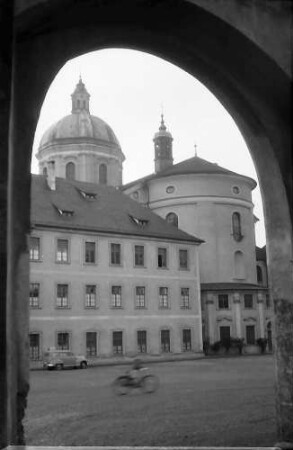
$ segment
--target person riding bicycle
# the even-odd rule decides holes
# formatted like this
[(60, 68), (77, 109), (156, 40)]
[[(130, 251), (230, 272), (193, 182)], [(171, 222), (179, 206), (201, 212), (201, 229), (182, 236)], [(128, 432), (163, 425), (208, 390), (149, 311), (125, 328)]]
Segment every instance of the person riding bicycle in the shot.
[(141, 374), (141, 373), (144, 368), (144, 366), (142, 362), (139, 358), (135, 358), (137, 359), (134, 359), (132, 367), (128, 373), (131, 379), (134, 383), (138, 383), (140, 380), (142, 375)]

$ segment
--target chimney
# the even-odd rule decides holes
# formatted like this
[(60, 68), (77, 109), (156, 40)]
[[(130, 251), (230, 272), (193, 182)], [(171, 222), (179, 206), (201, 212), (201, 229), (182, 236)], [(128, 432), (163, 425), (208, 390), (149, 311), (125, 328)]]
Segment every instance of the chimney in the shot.
[(48, 161), (47, 166), (47, 181), (48, 187), (52, 190), (56, 190), (56, 186), (55, 167), (55, 161)]

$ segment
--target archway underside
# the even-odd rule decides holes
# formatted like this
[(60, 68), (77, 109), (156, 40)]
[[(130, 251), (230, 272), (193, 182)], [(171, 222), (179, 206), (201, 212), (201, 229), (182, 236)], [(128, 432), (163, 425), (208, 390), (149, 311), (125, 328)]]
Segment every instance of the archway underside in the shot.
[[(9, 358), (7, 373), (11, 374), (8, 401), (10, 411), (8, 444), (23, 443), (21, 423), (27, 390), (28, 372), (28, 362), (26, 356), (26, 340), (28, 317), (27, 305), (22, 300), (28, 296), (28, 269), (26, 244), (24, 238), (29, 231), (30, 164), (33, 139), (40, 109), (47, 90), (55, 75), (67, 60), (83, 53), (104, 48), (115, 47), (131, 48), (155, 54), (177, 65), (196, 77), (213, 92), (230, 113), (238, 125), (248, 145), (259, 176), (264, 204), (268, 245), (269, 267), (276, 313), (277, 351), (276, 356), (278, 393), (277, 405), (280, 439), (293, 441), (293, 431), (288, 419), (293, 416), (291, 400), (288, 395), (292, 386), (288, 370), (288, 342), (293, 345), (292, 329), (293, 311), (291, 260), (292, 256), (292, 174), (290, 116), (290, 81), (270, 58), (239, 32), (216, 17), (189, 3), (170, 2), (167, 9), (165, 2), (154, 3), (131, 0), (127, 2), (77, 2), (69, 1), (66, 9), (55, 0), (51, 0), (46, 7), (38, 6), (31, 13), (19, 15), (16, 20), (16, 39), (14, 56), (13, 99), (10, 127), (9, 237), (8, 277), (8, 332), (7, 343)], [(16, 395), (20, 399), (17, 406)]]

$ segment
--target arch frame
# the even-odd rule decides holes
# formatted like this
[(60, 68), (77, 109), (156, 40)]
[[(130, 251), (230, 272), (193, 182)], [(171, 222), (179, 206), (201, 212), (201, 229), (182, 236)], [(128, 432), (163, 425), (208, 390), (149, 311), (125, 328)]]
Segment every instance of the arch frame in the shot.
[[(67, 9), (62, 11), (63, 3), (52, 0), (45, 7), (36, 3), (33, 9), (19, 13), (14, 22), (10, 9), (5, 10), (10, 38), (6, 54), (11, 51), (13, 23), (15, 36), (12, 60), (4, 57), (8, 68), (8, 80), (4, 85), (6, 104), (3, 116), (6, 148), (4, 166), (7, 167), (9, 159), (8, 181), (5, 173), (1, 175), (7, 188), (1, 207), (6, 218), (5, 201), (8, 205), (7, 224), (8, 255), (7, 260), (7, 280), (1, 281), (1, 285), (8, 294), (1, 299), (6, 315), (2, 323), (7, 331), (4, 352), (6, 356), (4, 383), (8, 390), (0, 414), (4, 446), (24, 443), (22, 423), (29, 383), (29, 368), (26, 348), (28, 331), (28, 311), (23, 301), (29, 291), (28, 252), (25, 237), (30, 231), (29, 205), (31, 148), (39, 112), (47, 90), (55, 75), (67, 60), (90, 50), (114, 47), (126, 47), (151, 52), (176, 64), (198, 78), (218, 97), (237, 123), (251, 152), (260, 181), (265, 213), (269, 272), (275, 306), (276, 355), (278, 434), (279, 439), (293, 441), (292, 425), (287, 421), (293, 411), (285, 388), (293, 388), (288, 376), (288, 352), (285, 341), (292, 342), (293, 297), (292, 280), (292, 225), (293, 209), (290, 106), (290, 80), (273, 59), (239, 31), (216, 16), (188, 2), (170, 2), (167, 11), (163, 1), (155, 8), (152, 3), (135, 0), (116, 2), (67, 1)], [(48, 53), (52, 64), (46, 64)], [(8, 110), (10, 115), (8, 132), (7, 119)], [(7, 254), (2, 245), (1, 254)], [(36, 78), (35, 67), (39, 67)], [(274, 189), (270, 188), (274, 179)]]

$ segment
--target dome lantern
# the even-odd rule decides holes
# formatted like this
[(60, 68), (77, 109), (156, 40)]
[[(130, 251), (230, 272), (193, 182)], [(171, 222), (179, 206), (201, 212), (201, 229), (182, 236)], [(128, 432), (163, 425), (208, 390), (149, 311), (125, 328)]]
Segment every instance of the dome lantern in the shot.
[(87, 111), (89, 114), (89, 101), (90, 95), (87, 91), (85, 87), (85, 85), (82, 81), (81, 77), (80, 76), (78, 84), (76, 86), (75, 91), (71, 94), (72, 102), (72, 113), (78, 113), (82, 111)]

